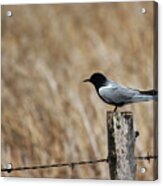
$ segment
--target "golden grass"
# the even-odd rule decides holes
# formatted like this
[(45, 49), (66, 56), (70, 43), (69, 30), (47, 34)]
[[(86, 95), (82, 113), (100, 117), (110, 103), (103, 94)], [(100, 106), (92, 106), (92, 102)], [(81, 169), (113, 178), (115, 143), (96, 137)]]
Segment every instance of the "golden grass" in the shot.
[[(149, 89), (154, 87), (153, 76), (153, 2), (138, 3), (121, 3), (87, 4), (45, 5), (2, 6), (2, 168), (7, 162), (12, 162), (14, 166), (27, 166), (41, 164), (47, 164), (101, 158), (105, 158), (107, 154), (106, 111), (114, 108), (104, 104), (98, 97), (93, 87), (82, 83), (83, 79), (88, 77), (94, 72), (101, 71), (110, 78), (129, 87), (143, 89)], [(130, 105), (118, 110), (125, 111), (132, 111), (134, 114), (134, 123), (135, 127), (140, 133), (140, 137), (137, 139), (135, 155), (146, 155), (147, 151), (154, 155), (153, 146), (154, 139), (153, 136), (153, 102)], [(12, 172), (11, 174), (3, 173), (3, 176), (37, 177), (80, 178), (92, 178), (109, 179), (108, 165), (104, 164), (98, 164), (100, 165), (75, 167), (72, 173), (70, 168), (62, 168), (42, 170)], [(153, 179), (153, 163), (144, 162), (139, 160), (136, 179)], [(146, 174), (141, 175), (139, 172), (140, 166), (145, 166), (148, 170)], [(14, 15), (10, 18), (6, 17), (6, 10), (12, 10)], [(139, 11), (142, 6), (147, 8), (147, 13), (143, 15)]]

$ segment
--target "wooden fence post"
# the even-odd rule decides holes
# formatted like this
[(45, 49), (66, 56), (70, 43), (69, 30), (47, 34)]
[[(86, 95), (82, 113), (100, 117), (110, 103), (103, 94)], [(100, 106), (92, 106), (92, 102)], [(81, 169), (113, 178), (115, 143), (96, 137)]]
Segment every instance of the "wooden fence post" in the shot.
[(110, 172), (111, 179), (116, 180), (134, 180), (135, 178), (136, 165), (135, 160), (134, 154), (135, 138), (135, 134), (133, 126), (133, 117), (131, 112), (120, 112), (122, 113), (109, 111), (107, 113), (107, 120), (108, 140), (108, 160)]

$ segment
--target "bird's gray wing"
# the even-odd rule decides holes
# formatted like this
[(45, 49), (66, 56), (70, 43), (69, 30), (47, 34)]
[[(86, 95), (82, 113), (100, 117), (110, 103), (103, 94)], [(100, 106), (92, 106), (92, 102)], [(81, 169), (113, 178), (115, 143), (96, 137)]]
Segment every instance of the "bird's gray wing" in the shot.
[(117, 104), (122, 105), (127, 103), (132, 102), (132, 98), (139, 92), (136, 90), (121, 86), (122, 85), (114, 84), (109, 84), (111, 85), (101, 87), (99, 90), (99, 95), (107, 102), (113, 104)]

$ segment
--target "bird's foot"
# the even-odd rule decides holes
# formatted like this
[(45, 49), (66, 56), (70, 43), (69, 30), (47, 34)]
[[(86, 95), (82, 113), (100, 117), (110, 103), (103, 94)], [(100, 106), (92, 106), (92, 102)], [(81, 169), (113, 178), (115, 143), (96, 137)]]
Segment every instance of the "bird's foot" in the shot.
[(113, 111), (114, 112), (116, 112), (118, 107), (116, 105)]

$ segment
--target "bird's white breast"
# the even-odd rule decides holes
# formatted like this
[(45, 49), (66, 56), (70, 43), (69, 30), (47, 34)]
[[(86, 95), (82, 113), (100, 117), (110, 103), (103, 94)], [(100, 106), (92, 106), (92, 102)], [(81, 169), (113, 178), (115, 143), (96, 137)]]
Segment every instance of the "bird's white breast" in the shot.
[(99, 93), (109, 89), (113, 88), (113, 85), (109, 83), (107, 84), (106, 85), (99, 88)]
[(107, 84), (106, 85), (99, 88), (99, 94), (104, 97), (107, 97), (107, 94), (109, 90), (113, 88), (113, 85), (109, 83)]

